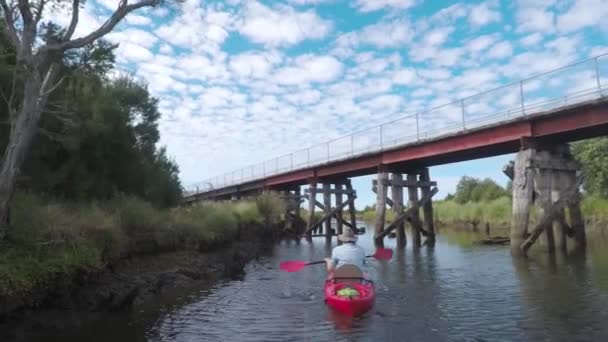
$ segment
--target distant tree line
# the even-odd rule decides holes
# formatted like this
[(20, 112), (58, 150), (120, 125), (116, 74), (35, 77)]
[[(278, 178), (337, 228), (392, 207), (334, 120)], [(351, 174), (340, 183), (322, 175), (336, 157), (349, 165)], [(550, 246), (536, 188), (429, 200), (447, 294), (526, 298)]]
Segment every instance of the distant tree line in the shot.
[(510, 196), (510, 191), (508, 191), (509, 185), (505, 189), (489, 178), (479, 179), (467, 176), (463, 176), (458, 183), (454, 194), (449, 194), (446, 196), (446, 200), (453, 200), (461, 204), (472, 202), (490, 201), (505, 196)]
[[(61, 59), (57, 79), (61, 80), (48, 98), (34, 141), (21, 169), (17, 183), (18, 189), (50, 194), (56, 197), (75, 200), (107, 199), (118, 193), (136, 195), (160, 207), (168, 207), (178, 203), (182, 192), (176, 163), (169, 159), (164, 147), (156, 147), (159, 140), (158, 121), (161, 115), (158, 109), (158, 101), (149, 94), (146, 86), (128, 75), (112, 78), (107, 77), (114, 72), (115, 46), (103, 40), (97, 40), (81, 49), (68, 51)], [(4, 151), (7, 145), (11, 123), (9, 103), (13, 106), (21, 97), (15, 85), (23, 81), (20, 69), (16, 68), (16, 54), (14, 48), (0, 34), (0, 120), (0, 151)], [(50, 39), (57, 34), (58, 28), (51, 25), (45, 28), (44, 39)]]

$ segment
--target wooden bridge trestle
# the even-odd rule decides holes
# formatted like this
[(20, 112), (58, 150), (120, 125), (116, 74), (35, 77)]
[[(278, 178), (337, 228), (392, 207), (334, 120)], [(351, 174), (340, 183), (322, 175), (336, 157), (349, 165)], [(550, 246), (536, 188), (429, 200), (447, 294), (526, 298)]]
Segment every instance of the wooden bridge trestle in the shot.
[[(304, 191), (309, 203), (308, 221), (306, 229), (304, 233), (307, 239), (317, 236), (325, 236), (327, 242), (330, 243), (333, 236), (342, 234), (344, 225), (353, 230), (356, 234), (359, 233), (356, 224), (356, 216), (354, 202), (357, 197), (356, 192), (352, 187), (350, 179), (335, 181), (324, 181), (322, 187), (317, 188), (317, 180), (311, 181), (309, 188)], [(315, 220), (315, 208), (321, 209), (324, 214), (319, 220)], [(323, 203), (319, 202), (316, 198), (318, 193), (323, 193)], [(344, 209), (348, 208), (349, 216), (348, 220), (344, 218)], [(332, 219), (335, 219), (336, 225), (335, 232), (331, 226)], [(331, 195), (335, 195), (335, 206), (332, 208)], [(344, 201), (343, 195), (346, 195), (346, 201)]]
[[(412, 228), (413, 244), (416, 248), (421, 246), (421, 235), (426, 236), (425, 245), (434, 245), (435, 239), (435, 233), (433, 219), (432, 198), (438, 191), (436, 182), (431, 181), (428, 168), (416, 171), (409, 171), (404, 182), (402, 173), (396, 172), (392, 173), (390, 180), (388, 172), (381, 170), (378, 174), (378, 179), (372, 181), (372, 190), (377, 194), (375, 234), (375, 245), (379, 248), (384, 246), (383, 239), (392, 231), (397, 229), (397, 246), (401, 248), (405, 247), (407, 243), (405, 231), (405, 221), (409, 222)], [(393, 209), (395, 216), (392, 222), (385, 229), (386, 217), (385, 219), (387, 205)], [(404, 209), (403, 202), (404, 196), (402, 188), (408, 188), (408, 208)], [(419, 208), (423, 208), (424, 221), (420, 219)], [(388, 197), (388, 187), (391, 188), (391, 198)], [(420, 200), (418, 194), (418, 189), (420, 189)]]

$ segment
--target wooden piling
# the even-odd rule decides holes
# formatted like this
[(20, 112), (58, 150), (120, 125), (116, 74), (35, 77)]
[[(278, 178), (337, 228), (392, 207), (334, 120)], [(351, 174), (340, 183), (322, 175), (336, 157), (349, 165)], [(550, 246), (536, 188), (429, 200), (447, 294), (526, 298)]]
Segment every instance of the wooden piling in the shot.
[(312, 226), (314, 222), (314, 215), (316, 204), (316, 188), (317, 184), (316, 180), (311, 182), (310, 182), (308, 202), (309, 200), (309, 206), (308, 219), (307, 224), (306, 237), (308, 240), (312, 240), (312, 232), (310, 229)]
[[(423, 205), (424, 230), (429, 233), (424, 243), (430, 246), (434, 245), (435, 241), (435, 232), (433, 218), (433, 210), (432, 199)], [(421, 196), (424, 197), (431, 192), (430, 181), (430, 174), (428, 168), (424, 168), (420, 176), (420, 180), (422, 184), (428, 183), (430, 185), (423, 185), (421, 188)]]
[[(343, 210), (339, 209), (336, 214), (336, 229), (337, 235), (338, 235), (342, 234), (343, 230)], [(336, 208), (341, 208), (342, 206), (343, 201), (342, 192), (342, 185), (341, 183), (337, 183), (336, 185), (335, 183), (335, 189), (338, 190), (335, 195)], [(339, 246), (341, 244), (340, 240), (336, 240)]]
[(357, 231), (356, 220), (356, 214), (355, 210), (354, 199), (355, 195), (353, 190), (351, 180), (347, 178), (346, 183), (346, 189), (348, 193), (347, 197), (349, 201), (349, 211), (351, 228), (353, 231)]
[[(566, 223), (566, 218), (564, 209), (560, 209), (557, 214), (552, 228), (553, 230), (557, 250), (566, 253), (567, 251), (567, 233), (568, 227)], [(566, 172), (559, 170), (553, 170), (551, 178), (551, 198), (552, 202), (557, 202), (562, 195), (563, 188), (569, 186)]]
[[(323, 183), (323, 194), (325, 211), (325, 215), (329, 215), (331, 212), (331, 184), (327, 183)], [(325, 237), (326, 243), (331, 243), (332, 236), (331, 219), (331, 218), (325, 221)]]
[[(385, 223), (386, 201), (387, 193), (388, 173), (384, 172), (379, 172), (377, 178), (377, 194), (376, 213), (375, 232), (374, 236), (378, 236), (383, 232)], [(376, 248), (384, 248), (383, 240), (374, 239)]]
[[(421, 226), (419, 212), (418, 210), (411, 214), (410, 221), (412, 228), (412, 238), (414, 247), (421, 247), (421, 234), (420, 230)], [(415, 186), (408, 186), (408, 206), (411, 207), (415, 205), (418, 201), (418, 188)], [(417, 174), (407, 174), (407, 180), (408, 184), (415, 184), (417, 181)]]
[(300, 221), (301, 210), (300, 205), (301, 207), (301, 188), (302, 187), (298, 186), (296, 187), (295, 188), (296, 202), (295, 211), (295, 215), (298, 221), (299, 219)]
[[(549, 212), (552, 206), (551, 193), (552, 171), (544, 168), (534, 168), (534, 190), (538, 206), (537, 212), (538, 214), (537, 222), (541, 222), (543, 219)], [(553, 224), (547, 226), (544, 232), (539, 239), (541, 246), (544, 246), (548, 252), (553, 253), (555, 250), (555, 241), (553, 229)], [(536, 159), (545, 163), (549, 163), (551, 160), (551, 152), (542, 150), (544, 151), (537, 151), (535, 160)]]
[(534, 155), (534, 149), (522, 149), (517, 154), (513, 166), (512, 197), (512, 212), (510, 232), (510, 237), (511, 253), (514, 255), (521, 255), (522, 251), (520, 247), (528, 237), (528, 228), (530, 209), (533, 197), (533, 173), (531, 169), (527, 167), (531, 159)]
[[(393, 173), (391, 176), (391, 195), (393, 203), (392, 208), (394, 212), (396, 217), (403, 213), (404, 208), (403, 205), (403, 175), (400, 173)], [(407, 240), (405, 233), (405, 225), (403, 221), (398, 224), (396, 229), (397, 233), (397, 247), (402, 248), (406, 246)]]

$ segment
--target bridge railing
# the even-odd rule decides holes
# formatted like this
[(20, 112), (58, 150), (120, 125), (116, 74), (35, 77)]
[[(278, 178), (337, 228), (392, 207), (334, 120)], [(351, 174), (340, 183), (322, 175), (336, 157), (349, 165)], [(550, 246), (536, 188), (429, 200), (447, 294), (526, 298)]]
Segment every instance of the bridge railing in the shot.
[(601, 55), (493, 89), (463, 98), (425, 111), (415, 112), (385, 123), (322, 143), (233, 171), (190, 186), (187, 190), (187, 194), (203, 193), (212, 190), (253, 181), (279, 174), (320, 165), (369, 153), (376, 152), (471, 129), (490, 124), (495, 124), (521, 117), (608, 96), (608, 52)]

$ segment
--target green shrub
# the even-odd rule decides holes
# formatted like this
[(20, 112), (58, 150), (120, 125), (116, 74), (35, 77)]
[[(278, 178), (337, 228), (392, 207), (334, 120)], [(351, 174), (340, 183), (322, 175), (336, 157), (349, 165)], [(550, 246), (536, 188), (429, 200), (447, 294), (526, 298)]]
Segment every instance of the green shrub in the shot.
[(264, 218), (263, 217), (256, 202), (254, 201), (240, 201), (232, 205), (232, 209), (237, 216), (240, 223), (245, 224), (249, 224), (253, 223), (256, 224), (263, 223)]
[(267, 226), (271, 226), (279, 223), (285, 211), (285, 205), (283, 200), (278, 193), (274, 192), (265, 192), (257, 197), (256, 196), (256, 201), (257, 207), (263, 219), (264, 224)]

